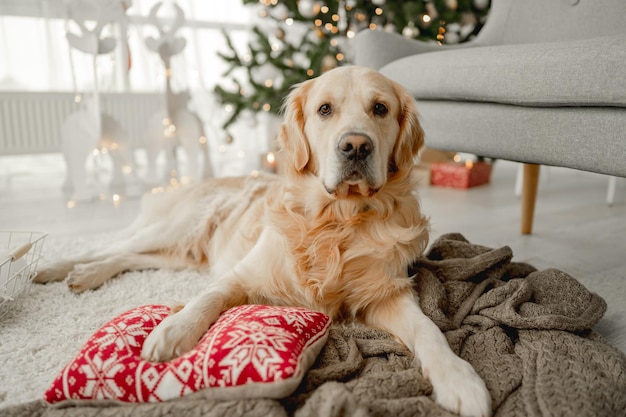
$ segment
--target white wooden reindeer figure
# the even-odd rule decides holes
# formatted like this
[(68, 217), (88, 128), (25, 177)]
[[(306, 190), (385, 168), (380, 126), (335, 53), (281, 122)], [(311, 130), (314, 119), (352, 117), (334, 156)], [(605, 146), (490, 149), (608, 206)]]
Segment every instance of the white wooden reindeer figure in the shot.
[(148, 161), (148, 169), (147, 180), (155, 184), (159, 184), (160, 176), (157, 172), (156, 161), (161, 151), (164, 151), (166, 162), (165, 175), (166, 179), (178, 178), (180, 173), (176, 156), (176, 150), (180, 145), (185, 154), (188, 166), (188, 179), (192, 181), (199, 180), (213, 175), (210, 161), (207, 141), (201, 119), (187, 107), (190, 97), (187, 91), (173, 93), (171, 86), (171, 57), (181, 52), (186, 47), (186, 40), (181, 37), (176, 37), (176, 33), (183, 25), (185, 20), (183, 11), (177, 4), (172, 3), (175, 14), (171, 21), (166, 21), (158, 18), (157, 14), (163, 3), (159, 2), (152, 7), (149, 18), (152, 24), (158, 29), (159, 38), (147, 37), (145, 43), (149, 49), (159, 54), (165, 68), (166, 81), (165, 100), (165, 108), (160, 112), (150, 119), (150, 124), (148, 128), (149, 140), (147, 145)]
[[(66, 36), (71, 47), (92, 55), (93, 91), (82, 96), (81, 108), (67, 117), (61, 126), (62, 142), (62, 150), (67, 166), (65, 182), (63, 188), (69, 193), (72, 200), (83, 201), (93, 199), (101, 192), (87, 181), (86, 161), (96, 150), (106, 150), (113, 163), (112, 179), (109, 184), (111, 191), (116, 193), (123, 192), (128, 181), (135, 181), (133, 158), (127, 145), (127, 137), (123, 128), (111, 115), (105, 114), (101, 111), (96, 58), (100, 55), (112, 52), (115, 48), (115, 39), (108, 37), (102, 37), (102, 31), (105, 26), (124, 17), (126, 1), (114, 1), (102, 2), (95, 0), (89, 2), (81, 1), (73, 1), (68, 4), (68, 14), (80, 29), (80, 35), (68, 31)], [(96, 17), (96, 26), (92, 29), (88, 29), (84, 21)]]

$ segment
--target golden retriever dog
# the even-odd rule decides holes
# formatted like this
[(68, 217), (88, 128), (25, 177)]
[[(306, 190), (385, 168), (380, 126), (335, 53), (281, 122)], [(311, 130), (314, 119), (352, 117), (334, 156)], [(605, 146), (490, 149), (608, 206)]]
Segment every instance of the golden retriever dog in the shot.
[(438, 327), (421, 311), (411, 278), (407, 276), (407, 267), (422, 254), (428, 242), (428, 221), (421, 211), (412, 174), (413, 162), (424, 142), (414, 100), (402, 87), (371, 69), (343, 66), (295, 86), (284, 102), (284, 123), (278, 138), (284, 171), (281, 176), (253, 175), (245, 179), (213, 179), (169, 193), (145, 196), (141, 214), (116, 247), (53, 263), (39, 272), (38, 282), (68, 279), (68, 285), (75, 293), (95, 288), (114, 276), (128, 270), (155, 268), (207, 268), (207, 290), (163, 321), (146, 339), (141, 356), (148, 361), (167, 361), (192, 349), (222, 311), (241, 304), (259, 304), (300, 306), (324, 312), (336, 321), (355, 320), (389, 332), (415, 352), (415, 361), (432, 384), (435, 399), (442, 407), (465, 416), (490, 416), (492, 403), (484, 383), (469, 364), (454, 354)]

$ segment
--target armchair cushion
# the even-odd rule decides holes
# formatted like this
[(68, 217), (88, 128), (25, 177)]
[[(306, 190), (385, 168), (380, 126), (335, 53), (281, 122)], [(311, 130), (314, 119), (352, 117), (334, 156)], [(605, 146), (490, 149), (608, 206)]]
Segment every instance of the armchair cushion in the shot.
[(486, 102), (542, 107), (571, 106), (595, 106), (626, 107), (626, 77), (619, 76), (626, 67), (626, 34), (572, 41), (464, 48), (417, 54), (398, 59), (382, 67), (381, 72), (408, 88), (411, 93), (420, 100), (444, 100)]

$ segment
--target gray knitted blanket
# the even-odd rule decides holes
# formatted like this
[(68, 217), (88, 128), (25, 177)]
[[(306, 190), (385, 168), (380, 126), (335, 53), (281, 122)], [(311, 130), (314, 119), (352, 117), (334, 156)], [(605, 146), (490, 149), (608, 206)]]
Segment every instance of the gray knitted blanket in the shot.
[[(426, 256), (415, 263), (410, 273), (415, 275), (422, 308), (444, 332), (453, 350), (471, 363), (485, 381), (493, 399), (495, 416), (626, 416), (626, 355), (606, 343), (592, 328), (605, 312), (606, 304), (600, 297), (588, 291), (572, 277), (555, 269), (537, 271), (530, 265), (511, 262), (513, 252), (507, 247), (492, 249), (469, 243), (462, 235), (444, 235), (434, 243)], [(412, 358), (408, 350), (383, 332), (356, 324), (333, 326), (326, 346), (296, 392), (282, 401), (264, 400), (216, 401), (204, 398), (202, 392), (159, 404), (126, 404), (92, 401), (50, 406), (37, 401), (2, 410), (2, 415), (31, 417), (118, 416), (159, 417), (172, 416), (255, 416), (262, 417), (294, 415), (298, 417), (329, 416), (451, 416), (431, 400), (431, 386), (411, 364)]]

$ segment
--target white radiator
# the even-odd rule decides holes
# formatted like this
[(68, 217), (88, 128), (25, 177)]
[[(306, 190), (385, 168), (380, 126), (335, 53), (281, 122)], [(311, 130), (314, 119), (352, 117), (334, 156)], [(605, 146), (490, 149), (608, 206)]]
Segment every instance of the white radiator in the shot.
[[(57, 152), (61, 152), (61, 125), (67, 116), (79, 109), (79, 104), (74, 102), (75, 94), (71, 93), (41, 92), (0, 92), (0, 155), (8, 155)], [(156, 93), (100, 93), (101, 112), (111, 114), (126, 131), (131, 148), (143, 147), (147, 139), (145, 134), (149, 119), (159, 110), (163, 108), (164, 95)]]

